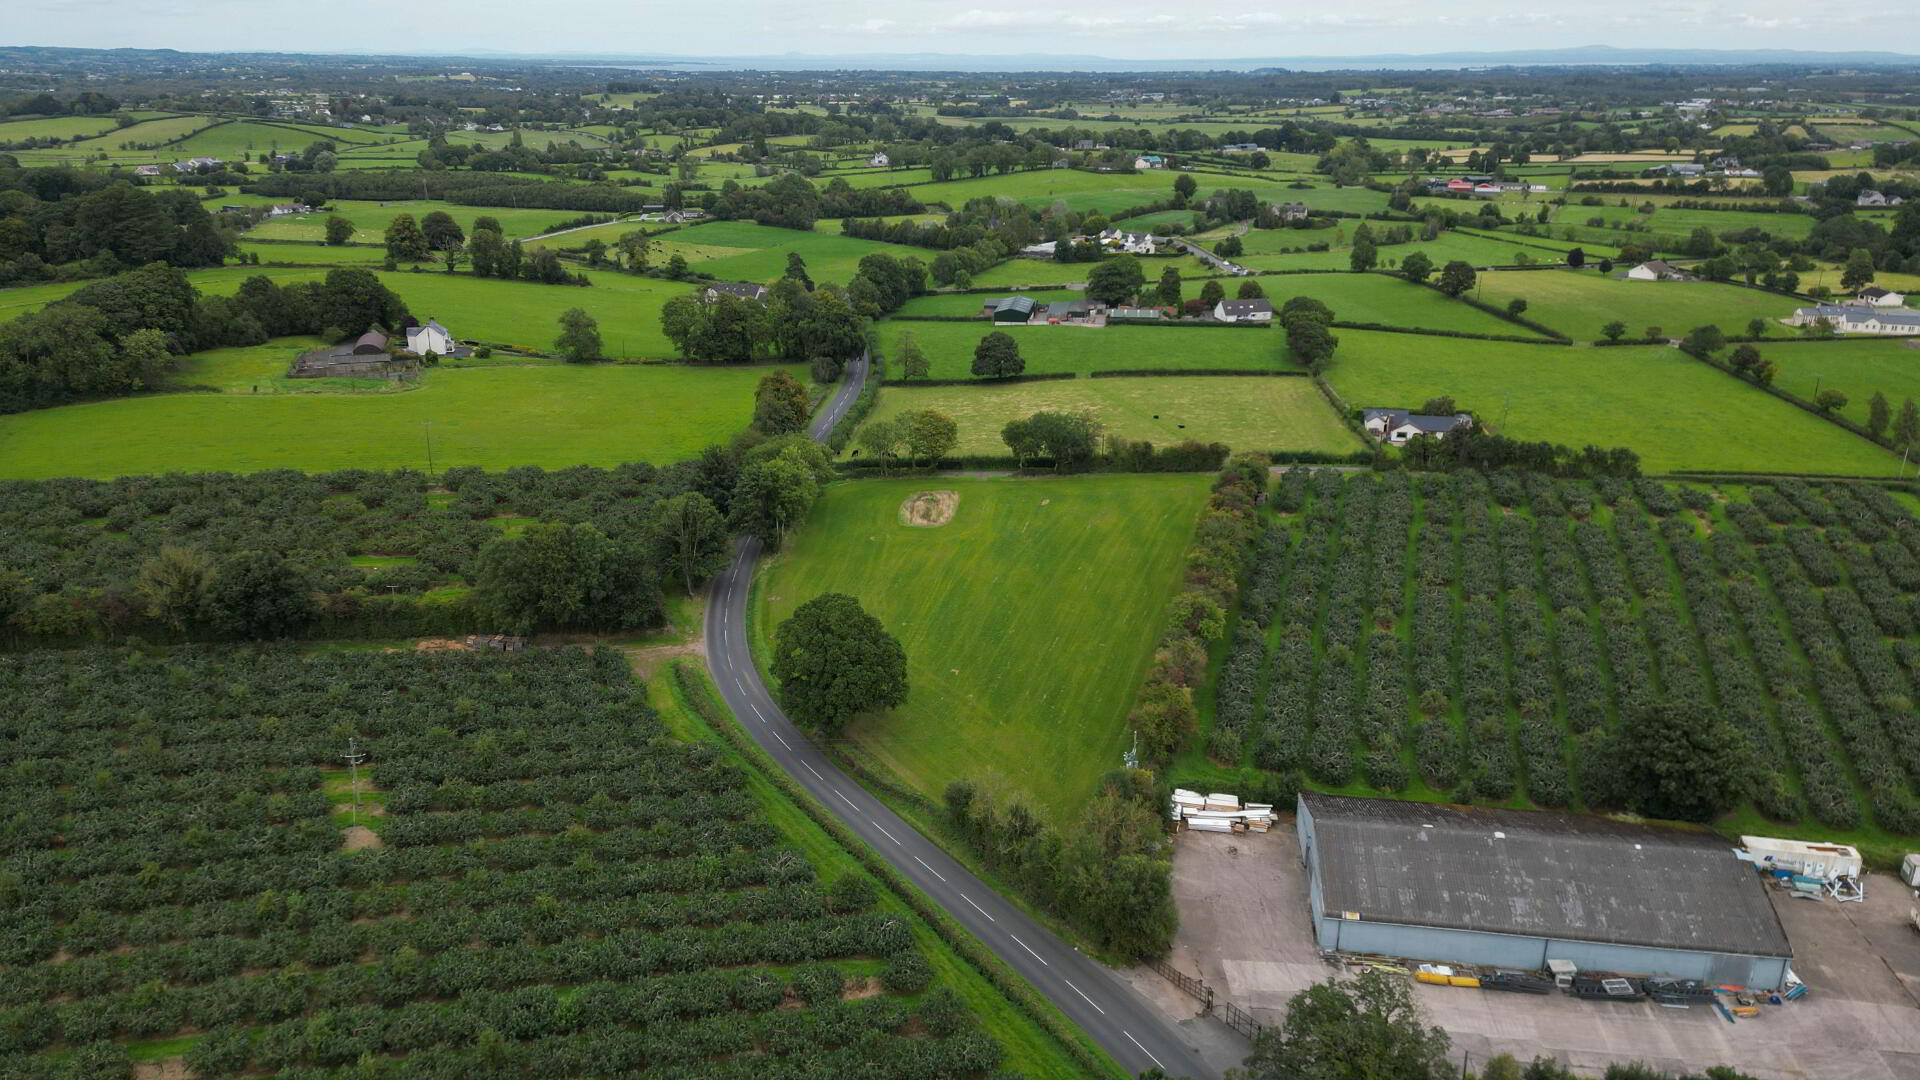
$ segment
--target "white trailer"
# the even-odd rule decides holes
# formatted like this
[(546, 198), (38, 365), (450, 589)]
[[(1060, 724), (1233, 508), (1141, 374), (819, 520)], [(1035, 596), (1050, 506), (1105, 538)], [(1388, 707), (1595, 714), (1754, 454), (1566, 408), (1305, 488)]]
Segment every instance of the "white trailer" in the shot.
[(1753, 836), (1742, 836), (1741, 841), (1752, 862), (1763, 869), (1778, 869), (1822, 881), (1830, 881), (1839, 877), (1857, 878), (1863, 873), (1864, 863), (1859, 851), (1848, 845)]

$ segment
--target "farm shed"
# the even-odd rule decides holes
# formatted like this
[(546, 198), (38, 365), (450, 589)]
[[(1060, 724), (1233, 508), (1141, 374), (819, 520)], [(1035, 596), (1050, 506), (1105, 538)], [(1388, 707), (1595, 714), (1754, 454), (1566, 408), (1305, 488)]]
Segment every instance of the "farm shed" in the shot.
[(1302, 793), (1296, 825), (1308, 874), (1311, 912), (1319, 946), (1328, 950), (1524, 970), (1545, 969), (1549, 960), (1569, 961), (1582, 969), (1665, 976), (1758, 988), (1780, 987), (1792, 956), (1789, 941), (1760, 879), (1725, 841), (1707, 832), (1626, 823), (1565, 813), (1501, 810)]
[(1016, 295), (989, 302), (985, 307), (992, 321), (1008, 323), (1027, 323), (1038, 305), (1036, 301), (1028, 297)]

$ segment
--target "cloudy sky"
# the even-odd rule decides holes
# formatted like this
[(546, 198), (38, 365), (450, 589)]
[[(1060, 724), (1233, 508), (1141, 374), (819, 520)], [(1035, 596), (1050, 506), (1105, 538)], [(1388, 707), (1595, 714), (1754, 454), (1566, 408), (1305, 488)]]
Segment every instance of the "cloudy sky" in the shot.
[(739, 0), (712, 6), (665, 0), (340, 0), (319, 4), (272, 0), (6, 0), (6, 44), (173, 48), (192, 51), (251, 50), (441, 54), (475, 50), (515, 52), (725, 55), (874, 52), (1021, 53), (1078, 54), (1125, 58), (1210, 58), (1335, 55), (1609, 45), (1635, 47), (1858, 49), (1920, 53), (1920, 27), (1907, 0), (1872, 0), (1816, 7), (1799, 0), (1676, 0), (1580, 0), (1378, 0), (1362, 5), (1193, 0), (1177, 3), (1069, 4), (902, 0), (877, 3), (852, 0)]

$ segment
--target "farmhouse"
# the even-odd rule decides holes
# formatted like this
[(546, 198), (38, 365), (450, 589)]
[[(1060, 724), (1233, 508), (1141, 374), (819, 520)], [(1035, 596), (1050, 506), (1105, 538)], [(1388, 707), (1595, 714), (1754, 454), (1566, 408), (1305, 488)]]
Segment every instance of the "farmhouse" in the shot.
[(422, 357), (430, 352), (437, 356), (446, 357), (453, 354), (457, 346), (450, 332), (442, 325), (430, 318), (426, 324), (410, 328), (406, 331), (406, 351)]
[(1283, 221), (1305, 220), (1309, 215), (1309, 210), (1305, 203), (1280, 203), (1275, 208)]
[(1273, 315), (1273, 308), (1270, 301), (1264, 298), (1251, 298), (1249, 299), (1223, 299), (1217, 302), (1213, 309), (1212, 316), (1216, 321), (1233, 323), (1242, 322), (1271, 322)]
[(1219, 149), (1225, 152), (1253, 152), (1261, 150), (1261, 146), (1257, 143), (1234, 143), (1222, 145)]
[(1800, 308), (1784, 321), (1790, 326), (1803, 327), (1819, 325), (1823, 321), (1837, 333), (1846, 333), (1900, 336), (1920, 334), (1920, 312), (1905, 307), (1887, 308), (1854, 304), (1829, 304)]
[(1099, 234), (1098, 239), (1105, 248), (1132, 254), (1154, 255), (1157, 250), (1159, 239), (1151, 234), (1131, 232), (1109, 227)]
[(414, 370), (414, 361), (394, 357), (391, 353), (389, 336), (381, 329), (373, 328), (354, 339), (326, 349), (314, 350), (298, 355), (286, 374), (290, 378), (351, 377), (395, 377)]
[(1856, 206), (1861, 207), (1888, 207), (1901, 205), (1904, 200), (1898, 196), (1888, 196), (1878, 190), (1861, 190), (1856, 197)]
[(1856, 294), (1854, 302), (1858, 304), (1877, 307), (1902, 307), (1905, 302), (1904, 294), (1876, 286), (1869, 286), (1859, 290)]
[(135, 176), (142, 177), (157, 177), (161, 175), (162, 171), (161, 166), (152, 164), (138, 166), (133, 170)]
[(1472, 427), (1472, 417), (1466, 413), (1458, 413), (1448, 416), (1414, 414), (1405, 409), (1370, 408), (1363, 411), (1362, 418), (1363, 427), (1374, 437), (1393, 444), (1402, 444), (1415, 437), (1427, 436), (1442, 438), (1454, 431)]
[(1134, 162), (1134, 169), (1141, 170), (1165, 167), (1165, 160), (1162, 156), (1149, 154), (1138, 156)]
[(1623, 275), (1626, 279), (1652, 281), (1681, 281), (1694, 280), (1692, 275), (1662, 260), (1651, 260), (1629, 268)]
[(1015, 295), (988, 302), (983, 309), (983, 314), (995, 323), (1027, 323), (1038, 306), (1037, 302), (1028, 297)]
[(1709, 832), (1636, 824), (1567, 813), (1477, 808), (1302, 793), (1298, 798), (1297, 832), (1307, 869), (1311, 915), (1320, 949), (1529, 971), (1570, 964), (1579, 970), (1693, 979), (1715, 984), (1766, 990), (1784, 985), (1793, 949), (1759, 878), (1725, 841)]
[(754, 283), (713, 282), (704, 285), (703, 296), (706, 301), (711, 302), (723, 295), (764, 303), (768, 291), (765, 286)]
[(884, 152), (876, 152), (871, 155), (868, 161), (868, 165), (872, 167), (886, 167), (890, 165), (890, 157)]
[(173, 163), (172, 168), (179, 173), (194, 173), (204, 169), (212, 169), (217, 168), (223, 164), (222, 160), (208, 157), (196, 157), (186, 160)]

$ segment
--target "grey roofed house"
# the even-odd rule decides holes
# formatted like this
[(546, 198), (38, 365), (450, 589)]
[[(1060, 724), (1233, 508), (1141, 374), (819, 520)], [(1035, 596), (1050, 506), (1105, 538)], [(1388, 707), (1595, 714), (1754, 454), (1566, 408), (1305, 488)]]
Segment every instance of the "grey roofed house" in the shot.
[(1422, 434), (1435, 435), (1444, 435), (1462, 427), (1471, 427), (1471, 418), (1468, 414), (1438, 415), (1413, 414), (1408, 409), (1390, 408), (1367, 408), (1362, 411), (1362, 424), (1384, 438), (1403, 428), (1410, 428)]
[(1310, 875), (1310, 897), (1323, 948), (1531, 969), (1544, 968), (1546, 958), (1570, 959), (1582, 968), (1693, 978), (1752, 987), (1780, 986), (1793, 949), (1753, 865), (1736, 858), (1729, 842), (1709, 832), (1620, 822), (1586, 815), (1429, 804), (1306, 793), (1299, 796), (1299, 826)]
[(1257, 318), (1263, 315), (1270, 317), (1274, 311), (1271, 301), (1265, 298), (1247, 298), (1245, 299), (1224, 299), (1218, 302), (1219, 310), (1229, 319), (1244, 319)]
[(743, 299), (763, 302), (768, 291), (765, 286), (754, 283), (711, 282), (704, 285), (704, 292), (710, 299), (722, 294), (730, 295)]
[(1015, 295), (993, 301), (988, 305), (991, 309), (990, 318), (996, 322), (1027, 322), (1038, 306), (1037, 302), (1028, 297)]

